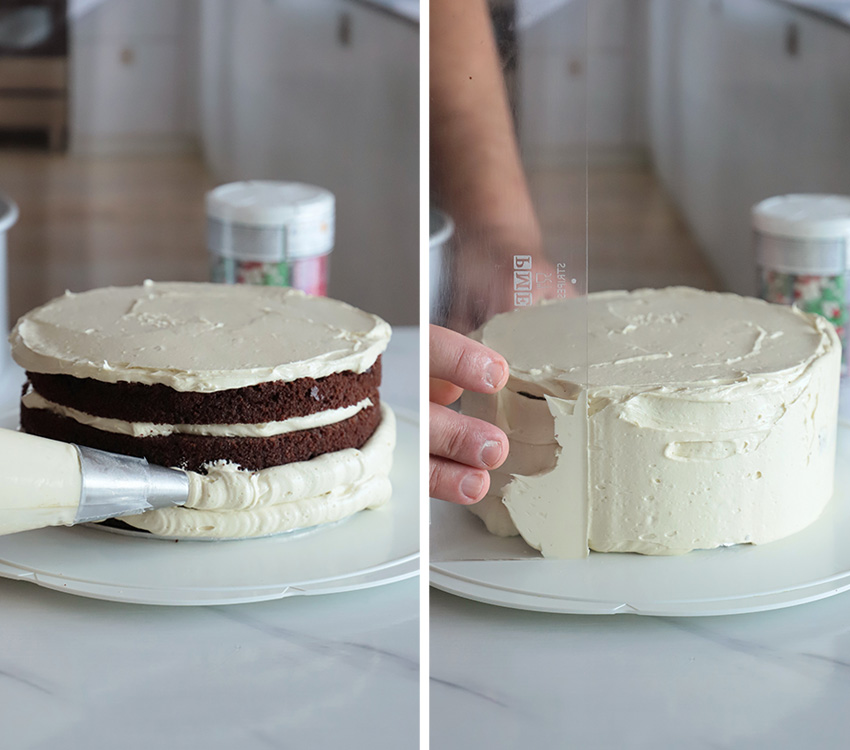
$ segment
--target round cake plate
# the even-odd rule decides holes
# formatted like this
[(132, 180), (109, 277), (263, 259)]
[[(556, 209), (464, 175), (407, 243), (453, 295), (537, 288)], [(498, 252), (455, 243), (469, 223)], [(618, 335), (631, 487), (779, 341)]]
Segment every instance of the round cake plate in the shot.
[[(465, 598), (511, 608), (569, 614), (608, 614), (625, 613), (662, 616), (703, 616), (747, 613), (794, 606), (850, 590), (850, 427), (839, 426), (835, 494), (823, 515), (810, 527), (786, 539), (759, 546), (745, 545), (694, 552), (680, 556), (652, 556), (592, 553), (583, 560), (546, 560), (539, 557), (519, 560), (473, 559), (448, 562), (440, 540), (468, 533), (471, 547), (493, 549), (493, 540), (480, 521), (463, 508), (432, 500), (430, 532), (432, 551), (430, 582), (434, 587)], [(505, 550), (515, 549), (517, 539), (503, 540)]]
[[(254, 540), (210, 542), (174, 541), (111, 533), (92, 527), (55, 527), (0, 536), (0, 576), (87, 597), (123, 602), (164, 605), (215, 605), (260, 601), (294, 596), (343, 592), (387, 584), (417, 575), (419, 567), (418, 422), (414, 414), (396, 409), (398, 433), (392, 472), (393, 497), (383, 508), (360, 512), (346, 521), (300, 534), (286, 534)], [(17, 407), (2, 411), (0, 427), (17, 428)]]

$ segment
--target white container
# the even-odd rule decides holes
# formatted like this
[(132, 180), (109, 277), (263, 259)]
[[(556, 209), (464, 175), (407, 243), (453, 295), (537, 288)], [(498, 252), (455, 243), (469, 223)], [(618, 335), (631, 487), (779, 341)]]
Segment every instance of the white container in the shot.
[(790, 194), (766, 199), (752, 208), (752, 220), (755, 236), (756, 257), (760, 272), (761, 297), (771, 302), (797, 305), (802, 310), (822, 315), (835, 325), (844, 349), (843, 367), (846, 373), (847, 334), (850, 317), (848, 270), (850, 259), (850, 197), (824, 194)]
[(207, 245), (210, 253), (212, 280), (225, 283), (242, 283), (296, 287), (310, 294), (322, 296), (326, 294), (329, 269), (329, 258), (334, 242), (335, 200), (333, 194), (322, 188), (301, 183), (269, 181), (247, 181), (221, 185), (206, 195), (207, 229)]
[[(8, 230), (17, 220), (19, 212), (16, 204), (5, 196), (0, 195), (0, 329), (4, 338), (9, 334), (8, 316), (8, 295), (6, 234)], [(11, 360), (10, 347), (6, 344), (0, 350), (0, 376), (8, 371)]]

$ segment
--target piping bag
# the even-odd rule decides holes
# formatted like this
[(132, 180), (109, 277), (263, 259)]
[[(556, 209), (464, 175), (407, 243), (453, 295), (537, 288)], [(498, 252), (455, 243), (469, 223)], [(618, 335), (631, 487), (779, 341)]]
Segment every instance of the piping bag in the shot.
[(0, 429), (0, 535), (52, 526), (77, 524), (186, 504), (189, 492), (189, 477), (184, 471), (150, 464), (144, 459), (115, 454), (6, 429)]

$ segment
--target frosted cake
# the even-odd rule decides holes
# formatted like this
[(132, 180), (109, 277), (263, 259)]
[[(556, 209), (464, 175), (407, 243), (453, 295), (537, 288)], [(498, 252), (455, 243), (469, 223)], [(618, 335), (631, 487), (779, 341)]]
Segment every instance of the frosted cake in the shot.
[(504, 465), (491, 473), (491, 487), (485, 499), (470, 508), (494, 535), (520, 535), (547, 557), (581, 557), (589, 551), (671, 554), (745, 543), (759, 544), (787, 537), (818, 519), (833, 492), (841, 347), (834, 328), (824, 318), (755, 299), (683, 288), (626, 292), (605, 292), (496, 315), (474, 336), (507, 358), (511, 375), (505, 390), (494, 396), (466, 393), (462, 411), (495, 423), (507, 432), (511, 449)]

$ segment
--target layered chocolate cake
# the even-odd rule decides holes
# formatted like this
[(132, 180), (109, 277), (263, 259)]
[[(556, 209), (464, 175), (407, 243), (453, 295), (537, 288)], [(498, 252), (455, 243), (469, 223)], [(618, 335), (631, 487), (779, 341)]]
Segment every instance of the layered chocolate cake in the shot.
[(390, 337), (390, 327), (379, 318), (337, 301), (276, 287), (147, 282), (143, 286), (99, 289), (79, 294), (69, 293), (23, 316), (11, 335), (13, 358), (28, 371), (21, 403), (21, 428), (26, 432), (96, 448), (145, 458), (152, 463), (180, 468), (190, 472), (190, 499), (186, 506), (121, 519), (133, 526), (166, 536), (227, 538), (264, 535), (340, 519), (364, 508), (382, 504), (390, 497), (389, 472), (394, 441), (394, 417), (380, 401), (381, 357)]

